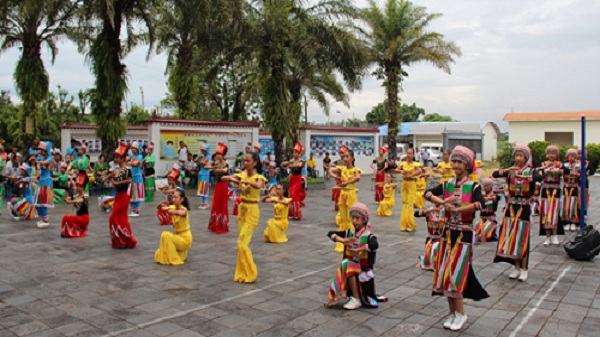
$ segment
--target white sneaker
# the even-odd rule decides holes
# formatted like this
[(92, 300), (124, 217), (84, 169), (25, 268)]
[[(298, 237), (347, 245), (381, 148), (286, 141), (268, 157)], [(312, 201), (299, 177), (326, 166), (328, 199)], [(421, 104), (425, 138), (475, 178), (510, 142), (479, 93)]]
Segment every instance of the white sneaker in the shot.
[(130, 211), (129, 217), (139, 217), (139, 213), (131, 212)]
[(106, 209), (105, 212), (107, 213), (111, 213), (111, 209)]
[(448, 316), (446, 320), (444, 321), (443, 326), (446, 329), (450, 329), (454, 320), (456, 316), (455, 317), (455, 312), (451, 312)]
[(573, 231), (577, 231), (577, 226), (575, 224), (571, 224), (570, 226), (570, 230)]
[(559, 244), (559, 240), (558, 240), (557, 236), (551, 236), (551, 240), (553, 245), (557, 245)]
[(550, 245), (551, 241), (550, 237), (547, 237), (543, 244), (543, 245), (547, 246)]
[(570, 230), (570, 226), (568, 225), (564, 225), (563, 228), (565, 232), (566, 232)]
[(12, 217), (13, 221), (21, 221), (21, 218), (19, 217), (14, 216)]
[(519, 269), (517, 269), (513, 270), (509, 275), (509, 278), (512, 279), (516, 279), (520, 276), (521, 272)]
[(462, 329), (463, 325), (466, 323), (467, 319), (467, 315), (465, 314), (461, 314), (457, 311), (456, 313), (455, 311), (455, 318), (450, 328), (450, 330), (455, 331)]
[(46, 228), (50, 226), (49, 222), (47, 222), (41, 221), (37, 223), (37, 228)]
[(527, 280), (528, 276), (528, 271), (526, 270), (522, 270), (521, 269), (520, 274), (518, 278), (519, 281), (523, 281), (523, 282)]
[(350, 300), (342, 307), (347, 310), (352, 310), (360, 308), (362, 305), (361, 301), (360, 300), (353, 297), (350, 297)]

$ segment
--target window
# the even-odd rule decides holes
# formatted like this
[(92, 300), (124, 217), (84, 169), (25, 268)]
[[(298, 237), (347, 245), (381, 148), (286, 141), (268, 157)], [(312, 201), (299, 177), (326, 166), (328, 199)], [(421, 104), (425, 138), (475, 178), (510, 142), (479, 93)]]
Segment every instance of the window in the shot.
[(545, 132), (545, 141), (546, 141), (552, 144), (555, 144), (560, 146), (564, 146), (573, 145), (573, 132)]

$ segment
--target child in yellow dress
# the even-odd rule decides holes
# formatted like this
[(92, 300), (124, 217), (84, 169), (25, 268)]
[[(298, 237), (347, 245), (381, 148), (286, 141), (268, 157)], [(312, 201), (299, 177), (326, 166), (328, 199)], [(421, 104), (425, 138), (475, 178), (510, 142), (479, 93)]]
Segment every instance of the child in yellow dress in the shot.
[(288, 241), (286, 234), (288, 226), (288, 214), (289, 204), (292, 199), (288, 198), (286, 186), (279, 184), (275, 189), (275, 194), (263, 197), (262, 201), (268, 203), (274, 203), (274, 218), (269, 220), (268, 221), (264, 233), (264, 241), (271, 243), (284, 243)]
[(408, 148), (405, 161), (400, 162), (395, 170), (396, 173), (402, 174), (403, 178), (401, 186), (402, 210), (400, 221), (400, 232), (412, 232), (417, 228), (414, 219), (414, 207), (416, 196), (416, 179), (422, 172), (420, 163), (414, 161), (414, 149)]
[(450, 158), (450, 154), (449, 150), (444, 150), (443, 155), (444, 160), (443, 161), (438, 163), (437, 167), (433, 169), (433, 173), (441, 174), (440, 184), (442, 184), (452, 179), (454, 172), (452, 168), (452, 164), (449, 159)]
[[(340, 166), (330, 169), (330, 172), (333, 177), (340, 177), (342, 182), (334, 187), (341, 190), (338, 202), (339, 210), (338, 214), (336, 216), (336, 222), (339, 231), (345, 231), (349, 229), (354, 229), (350, 213), (350, 209), (353, 204), (358, 201), (356, 183), (360, 181), (360, 177), (362, 170), (354, 166), (355, 160), (353, 151), (348, 149), (346, 145), (342, 145), (340, 151), (339, 151), (346, 166)], [(338, 242), (334, 250), (336, 252), (344, 252), (344, 245)]]
[(418, 209), (422, 209), (426, 208), (424, 194), (426, 189), (427, 183), (427, 178), (429, 177), (430, 173), (426, 171), (426, 167), (422, 169), (422, 173), (417, 177), (416, 184), (416, 194), (414, 207)]
[(394, 195), (396, 191), (397, 184), (393, 183), (393, 178), (391, 174), (386, 174), (386, 181), (382, 183), (378, 183), (375, 185), (379, 185), (383, 186), (383, 199), (379, 202), (379, 206), (377, 212), (377, 216), (392, 216), (392, 211), (395, 205), (395, 197)]
[(158, 208), (170, 214), (172, 221), (174, 233), (163, 231), (161, 235), (159, 248), (155, 253), (155, 262), (160, 264), (175, 265), (179, 265), (184, 263), (187, 256), (188, 251), (192, 244), (192, 235), (190, 230), (189, 215), (189, 202), (183, 190), (177, 188), (172, 195), (172, 204), (168, 206), (166, 201), (160, 204)]
[(247, 153), (244, 159), (244, 170), (232, 176), (225, 176), (220, 179), (231, 183), (240, 191), (241, 201), (238, 207), (238, 215), (237, 219), (239, 232), (238, 237), (238, 252), (235, 272), (234, 277), (235, 282), (251, 283), (255, 282), (258, 274), (249, 245), (251, 241), (254, 230), (258, 224), (260, 216), (260, 211), (258, 205), (260, 198), (260, 192), (267, 180), (266, 178), (256, 172), (255, 168), (260, 159), (257, 153)]

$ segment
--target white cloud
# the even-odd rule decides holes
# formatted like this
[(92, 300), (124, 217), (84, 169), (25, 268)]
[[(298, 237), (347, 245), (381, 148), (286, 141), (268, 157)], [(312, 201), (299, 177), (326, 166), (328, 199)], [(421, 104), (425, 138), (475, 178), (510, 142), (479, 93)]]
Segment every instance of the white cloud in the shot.
[[(600, 45), (600, 0), (455, 0), (451, 1), (429, 0), (415, 0), (415, 4), (427, 7), (429, 12), (443, 13), (442, 17), (434, 21), (430, 28), (443, 34), (448, 39), (456, 42), (462, 50), (463, 56), (457, 59), (450, 76), (427, 64), (419, 64), (408, 69), (410, 76), (404, 83), (401, 101), (408, 104), (415, 103), (428, 111), (448, 115), (456, 119), (467, 121), (486, 119), (500, 122), (503, 116), (512, 109), (516, 111), (570, 111), (600, 109), (597, 80), (600, 76)], [(125, 59), (129, 72), (129, 92), (126, 101), (141, 104), (140, 86), (144, 87), (146, 107), (156, 106), (165, 95), (166, 89), (164, 70), (166, 60), (163, 55), (155, 55), (146, 63), (146, 48), (142, 47), (137, 49)], [(71, 43), (61, 43), (55, 66), (51, 66), (44, 49), (44, 59), (51, 78), (51, 88), (56, 91), (56, 85), (60, 84), (72, 93), (93, 86), (93, 79), (84, 58)], [(346, 117), (362, 117), (384, 98), (384, 89), (379, 81), (369, 76), (364, 82), (362, 91), (351, 94), (350, 109), (338, 103), (332, 104), (330, 120), (338, 121)], [(12, 75), (18, 56), (18, 50), (14, 49), (0, 55), (0, 89), (8, 89), (14, 94)], [(323, 122), (328, 121), (318, 106), (309, 103), (309, 120)], [(357, 6), (366, 6), (367, 0), (354, 1)], [(380, 6), (386, 0), (379, 0)]]

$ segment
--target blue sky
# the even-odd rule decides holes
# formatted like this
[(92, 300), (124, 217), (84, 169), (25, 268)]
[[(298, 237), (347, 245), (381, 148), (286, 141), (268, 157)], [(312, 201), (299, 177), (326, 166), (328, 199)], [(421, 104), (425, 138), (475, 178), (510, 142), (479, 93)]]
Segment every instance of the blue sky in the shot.
[[(427, 64), (420, 64), (408, 69), (410, 77), (404, 82), (401, 101), (408, 104), (416, 103), (430, 113), (449, 115), (460, 121), (474, 121), (487, 120), (501, 122), (503, 116), (512, 110), (530, 112), (600, 110), (600, 83), (600, 0), (415, 0), (414, 4), (427, 7), (429, 12), (443, 13), (442, 17), (434, 21), (430, 28), (441, 33), (458, 44), (463, 54), (452, 67), (452, 75), (447, 74)], [(154, 55), (146, 62), (146, 48), (140, 46), (124, 59), (129, 71), (129, 91), (126, 101), (141, 104), (140, 86), (144, 90), (146, 108), (157, 106), (167, 90), (164, 72), (166, 61), (165, 55)], [(84, 56), (79, 54), (72, 43), (64, 41), (59, 44), (59, 52), (54, 66), (50, 63), (47, 50), (43, 49), (43, 55), (50, 77), (52, 91), (59, 84), (74, 94), (80, 89), (93, 87), (93, 79)], [(336, 121), (346, 117), (362, 117), (384, 98), (384, 89), (374, 77), (366, 77), (362, 91), (351, 94), (350, 109), (338, 103), (332, 106), (331, 120)], [(9, 90), (14, 95), (12, 75), (19, 55), (16, 48), (0, 54), (0, 89)], [(315, 104), (309, 104), (309, 121), (326, 122), (327, 118)], [(365, 7), (367, 0), (354, 0), (355, 5)]]

